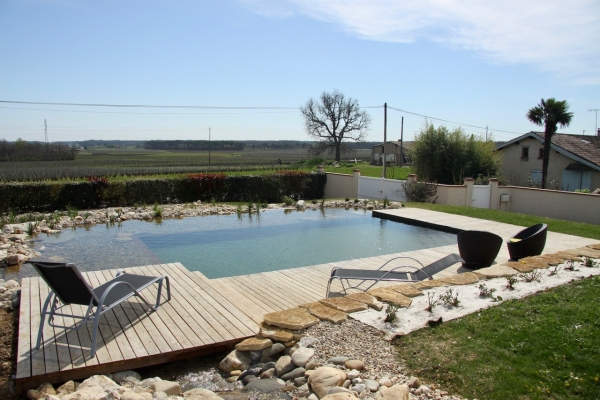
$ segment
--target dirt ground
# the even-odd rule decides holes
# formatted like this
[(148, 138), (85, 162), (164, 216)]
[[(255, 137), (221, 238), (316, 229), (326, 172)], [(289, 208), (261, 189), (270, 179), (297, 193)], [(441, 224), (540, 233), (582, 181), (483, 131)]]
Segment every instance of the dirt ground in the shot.
[(9, 311), (5, 309), (0, 309), (0, 399), (11, 400), (21, 399), (14, 393), (14, 385), (11, 376), (16, 373), (15, 368), (17, 337), (17, 328), (18, 312), (14, 311)]

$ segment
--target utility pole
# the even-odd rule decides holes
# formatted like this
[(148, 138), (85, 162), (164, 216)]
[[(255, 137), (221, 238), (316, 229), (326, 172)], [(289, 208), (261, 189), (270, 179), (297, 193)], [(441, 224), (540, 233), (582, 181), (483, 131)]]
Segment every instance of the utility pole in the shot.
[(209, 126), (209, 172), (211, 168), (211, 129)]
[(400, 165), (403, 166), (404, 166), (404, 162), (403, 145), (403, 126), (404, 118), (402, 115), (401, 124), (401, 130), (400, 147), (400, 151), (401, 161)]
[(595, 127), (595, 131), (596, 135), (600, 136), (600, 132), (598, 130), (598, 112), (600, 109), (591, 109), (588, 111), (594, 111), (596, 115)]
[(44, 158), (46, 162), (48, 159), (48, 140), (47, 125), (47, 121), (45, 118), (44, 122), (45, 128), (45, 151)]
[(488, 127), (486, 124), (486, 143), (488, 140)]
[(386, 144), (387, 140), (387, 103), (384, 103), (384, 131), (383, 152), (383, 178), (386, 178), (386, 152), (387, 148)]

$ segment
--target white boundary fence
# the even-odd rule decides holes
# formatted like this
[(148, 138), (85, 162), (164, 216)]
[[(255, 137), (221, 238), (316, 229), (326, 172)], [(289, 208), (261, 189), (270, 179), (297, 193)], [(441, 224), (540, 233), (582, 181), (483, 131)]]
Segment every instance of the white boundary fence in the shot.
[(378, 199), (382, 200), (386, 198), (391, 201), (406, 201), (402, 188), (402, 182), (406, 181), (393, 180), (381, 178), (364, 177), (360, 176), (358, 182), (358, 198)]

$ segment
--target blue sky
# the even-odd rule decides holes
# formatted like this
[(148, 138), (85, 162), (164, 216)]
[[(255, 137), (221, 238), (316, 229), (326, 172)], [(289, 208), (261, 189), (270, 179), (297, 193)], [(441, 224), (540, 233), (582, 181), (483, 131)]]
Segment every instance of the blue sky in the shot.
[(48, 121), (49, 141), (96, 139), (207, 139), (210, 126), (213, 140), (240, 140), (261, 139), (308, 140), (298, 108), (323, 92), (337, 89), (367, 108), (373, 120), (367, 141), (383, 140), (383, 104), (408, 112), (388, 110), (388, 139), (400, 138), (400, 120), (403, 115), (405, 140), (411, 140), (425, 121), (424, 115), (454, 122), (429, 121), (453, 128), (462, 124), (467, 133), (485, 134), (485, 129), (475, 128), (488, 126), (494, 140), (508, 140), (537, 127), (526, 120), (526, 111), (548, 96), (568, 101), (575, 116), (566, 133), (593, 134), (596, 114), (587, 110), (600, 108), (600, 3), (596, 0), (503, 0), (420, 0), (416, 1), (340, 0), (317, 1), (303, 0), (119, 0), (87, 1), (65, 0), (0, 0), (0, 100), (21, 102), (207, 106), (228, 108), (130, 108), (36, 105), (0, 103), (0, 139), (44, 140), (44, 118)]

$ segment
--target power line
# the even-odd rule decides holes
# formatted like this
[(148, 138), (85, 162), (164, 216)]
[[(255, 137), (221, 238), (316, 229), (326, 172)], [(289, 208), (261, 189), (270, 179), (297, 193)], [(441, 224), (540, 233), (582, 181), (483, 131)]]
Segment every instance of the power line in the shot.
[(144, 105), (122, 104), (80, 103), (66, 103), (44, 102), (20, 101), (0, 100), (0, 103), (17, 104), (42, 105), (69, 106), (100, 107), (132, 108), (173, 108), (196, 109), (235, 109), (258, 110), (291, 109), (297, 109), (297, 107), (258, 107), (236, 106), (204, 106), (182, 105)]

